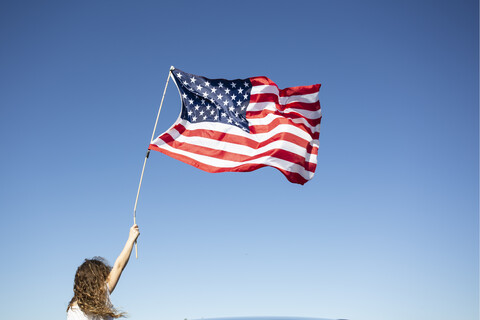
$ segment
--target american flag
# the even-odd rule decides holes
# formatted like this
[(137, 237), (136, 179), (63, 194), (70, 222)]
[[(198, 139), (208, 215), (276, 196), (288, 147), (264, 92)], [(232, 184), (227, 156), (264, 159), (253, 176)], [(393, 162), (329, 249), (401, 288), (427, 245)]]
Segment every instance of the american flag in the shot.
[(302, 184), (313, 178), (317, 163), (321, 111), (318, 96), (320, 84), (281, 89), (267, 77), (255, 77), (231, 80), (219, 79), (211, 79), (187, 73), (174, 68), (171, 75), (178, 88), (182, 102), (182, 109), (179, 117), (172, 127), (151, 142), (149, 149), (155, 150), (208, 172), (239, 172), (252, 171), (265, 166), (271, 166), (281, 171), (290, 182)]

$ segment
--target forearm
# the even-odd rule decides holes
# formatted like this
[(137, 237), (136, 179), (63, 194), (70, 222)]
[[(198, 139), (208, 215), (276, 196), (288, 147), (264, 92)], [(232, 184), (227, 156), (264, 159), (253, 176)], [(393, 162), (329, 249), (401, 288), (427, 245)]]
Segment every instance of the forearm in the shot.
[(119, 270), (123, 271), (129, 260), (134, 244), (135, 240), (129, 238), (126, 243), (123, 249), (117, 258), (115, 262), (114, 267), (118, 268)]
[(131, 227), (129, 237), (123, 249), (117, 258), (109, 275), (107, 281), (109, 287), (110, 293), (114, 290), (121, 275), (128, 262), (135, 242), (139, 235), (138, 225), (135, 224)]

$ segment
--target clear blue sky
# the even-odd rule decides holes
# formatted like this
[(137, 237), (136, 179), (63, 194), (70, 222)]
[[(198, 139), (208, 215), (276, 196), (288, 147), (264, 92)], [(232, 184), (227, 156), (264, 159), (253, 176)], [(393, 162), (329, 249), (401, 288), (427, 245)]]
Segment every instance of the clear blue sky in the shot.
[[(137, 221), (141, 229), (138, 260), (132, 258), (111, 300), (136, 320), (262, 315), (323, 317), (362, 320), (477, 320), (479, 315), (478, 112), (478, 1), (451, 0), (359, 1), (104, 1), (1, 1), (0, 6), (0, 211), (2, 216), (0, 279), (0, 319), (63, 319), (72, 291), (74, 271), (84, 258), (101, 255), (113, 263), (127, 238), (142, 164), (170, 66), (212, 78), (242, 78), (265, 74), (282, 87), (321, 83), (320, 99), (323, 113), (316, 177), (304, 186), (291, 184), (276, 169), (266, 168), (250, 173), (209, 174), (155, 152), (148, 161), (137, 212)], [(157, 133), (167, 129), (177, 117), (181, 105), (176, 88), (170, 82)]]

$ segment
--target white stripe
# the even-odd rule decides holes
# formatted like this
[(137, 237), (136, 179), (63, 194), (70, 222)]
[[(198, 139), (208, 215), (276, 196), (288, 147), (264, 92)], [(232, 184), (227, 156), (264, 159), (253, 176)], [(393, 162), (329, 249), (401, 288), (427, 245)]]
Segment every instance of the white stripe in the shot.
[(252, 86), (251, 93), (251, 95), (255, 94), (268, 93), (272, 93), (278, 95), (279, 95), (279, 88), (273, 85), (254, 85), (256, 86)]
[(276, 86), (270, 85), (259, 85), (257, 86), (253, 86), (251, 91), (251, 95), (256, 94), (260, 94), (267, 93), (276, 94), (279, 98), (279, 104), (284, 105), (290, 103), (295, 102), (314, 103), (318, 101), (318, 91), (314, 93), (309, 94), (297, 95), (285, 96), (283, 97), (279, 96), (279, 90)]
[(283, 111), (277, 109), (275, 102), (257, 102), (255, 103), (251, 103), (247, 106), (247, 110), (252, 112), (256, 111), (269, 110), (274, 112), (278, 111), (278, 112), (286, 114), (291, 113), (296, 113), (306, 118), (313, 120), (319, 119), (321, 116), (321, 109), (313, 111), (303, 109), (291, 108), (287, 108)]
[(318, 92), (316, 93), (307, 94), (301, 95), (295, 95), (284, 97), (279, 97), (279, 103), (282, 105), (286, 105), (290, 103), (296, 102), (309, 103), (314, 103), (318, 101), (319, 101), (318, 96)]

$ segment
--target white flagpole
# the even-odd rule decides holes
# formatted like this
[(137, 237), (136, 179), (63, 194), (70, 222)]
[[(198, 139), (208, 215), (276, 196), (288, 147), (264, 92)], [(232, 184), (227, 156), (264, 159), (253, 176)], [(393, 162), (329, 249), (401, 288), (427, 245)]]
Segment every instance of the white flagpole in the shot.
[[(164, 91), (158, 111), (156, 120), (150, 141), (150, 142), (153, 141), (155, 134), (156, 129), (164, 99), (164, 98), (167, 88), (171, 74), (175, 67), (171, 66), (168, 75), (167, 80)], [(133, 213), (134, 224), (136, 224), (136, 211), (139, 195), (140, 190), (143, 178), (145, 168), (147, 160), (149, 156), (150, 150), (148, 150), (145, 157), (142, 170), (139, 184), (136, 197), (134, 208), (134, 215)], [(135, 241), (135, 255), (138, 260), (138, 256), (137, 241)]]

